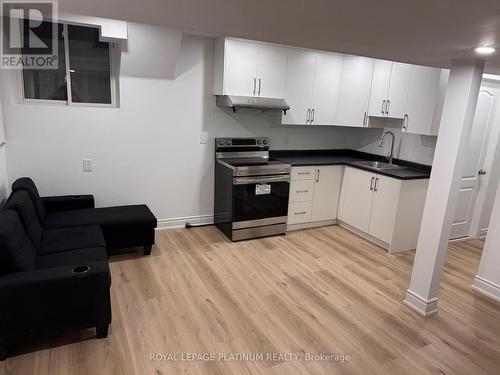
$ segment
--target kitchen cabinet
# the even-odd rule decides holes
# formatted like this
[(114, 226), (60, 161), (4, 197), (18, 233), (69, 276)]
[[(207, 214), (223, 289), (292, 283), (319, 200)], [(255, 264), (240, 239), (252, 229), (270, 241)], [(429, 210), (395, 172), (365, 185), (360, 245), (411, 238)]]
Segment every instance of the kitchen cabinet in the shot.
[(414, 249), (417, 243), (428, 184), (428, 179), (409, 180), (401, 180), (351, 167), (345, 167), (340, 198), (338, 219), (341, 224), (392, 252)]
[(421, 66), (413, 66), (411, 76), (402, 130), (409, 133), (425, 135), (437, 135), (438, 131), (447, 83), (449, 71), (441, 69)]
[(370, 93), (372, 82), (375, 60), (371, 58), (349, 55), (344, 55), (342, 63), (342, 71), (339, 89), (337, 105), (334, 124), (343, 126), (360, 127), (367, 126), (368, 117), (367, 114), (370, 98)]
[(301, 224), (308, 224), (308, 226), (322, 225), (326, 223), (333, 223), (337, 217), (338, 203), (344, 166), (309, 166), (307, 167), (293, 167), (291, 174), (288, 225)]
[(288, 55), (288, 64), (286, 76), (285, 99), (291, 108), (282, 118), (282, 124), (291, 125), (333, 125), (335, 121), (335, 116), (338, 99), (342, 62), (342, 56), (338, 54), (309, 51), (294, 49), (290, 49)]
[(254, 96), (274, 98), (283, 98), (285, 90), (285, 81), (287, 65), (287, 53), (284, 47), (249, 41), (227, 38), (220, 38), (216, 40), (214, 65), (214, 95)]
[(320, 166), (322, 167), (317, 167), (316, 172), (312, 204), (311, 221), (315, 222), (322, 221), (333, 220), (337, 218), (338, 202), (340, 191), (343, 172), (343, 166)]
[(406, 104), (410, 82), (412, 65), (382, 60), (376, 60), (375, 62), (371, 89), (369, 107), (368, 112), (369, 116), (380, 117), (400, 118), (403, 119), (406, 111)]
[(290, 107), (286, 114), (282, 116), (282, 124), (291, 125), (304, 125), (309, 123), (312, 93), (313, 89), (316, 58), (315, 54), (308, 51), (297, 49), (290, 49), (288, 56), (288, 61), (286, 77), (285, 99)]

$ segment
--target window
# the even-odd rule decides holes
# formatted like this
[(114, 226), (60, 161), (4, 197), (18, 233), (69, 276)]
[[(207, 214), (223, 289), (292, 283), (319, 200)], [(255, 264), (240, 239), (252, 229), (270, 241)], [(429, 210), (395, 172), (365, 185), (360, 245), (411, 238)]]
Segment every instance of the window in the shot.
[[(72, 105), (89, 105), (110, 106), (114, 105), (113, 94), (114, 94), (111, 55), (112, 44), (99, 41), (99, 32), (98, 28), (61, 24), (57, 24), (57, 32), (59, 54), (58, 69), (51, 69), (23, 70), (23, 92), (25, 101), (55, 101)], [(53, 24), (45, 21), (37, 30), (39, 38), (43, 40), (51, 37)]]

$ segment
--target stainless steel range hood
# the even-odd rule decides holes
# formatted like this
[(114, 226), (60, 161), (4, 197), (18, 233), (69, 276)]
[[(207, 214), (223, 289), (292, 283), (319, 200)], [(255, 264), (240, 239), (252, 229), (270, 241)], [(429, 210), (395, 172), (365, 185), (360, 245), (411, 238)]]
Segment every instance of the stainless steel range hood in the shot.
[(264, 112), (282, 112), (286, 115), (286, 111), (290, 109), (290, 107), (284, 99), (253, 97), (240, 96), (222, 95), (216, 95), (216, 101), (217, 105), (223, 107), (229, 107), (233, 109), (233, 113), (239, 110), (252, 110)]

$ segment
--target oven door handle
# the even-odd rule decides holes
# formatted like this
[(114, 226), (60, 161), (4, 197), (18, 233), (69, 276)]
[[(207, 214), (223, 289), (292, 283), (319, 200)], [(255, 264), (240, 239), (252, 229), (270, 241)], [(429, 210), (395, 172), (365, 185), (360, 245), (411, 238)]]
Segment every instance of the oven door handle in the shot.
[(246, 177), (234, 178), (233, 181), (233, 185), (237, 185), (260, 184), (266, 183), (281, 182), (290, 182), (290, 178), (289, 174), (284, 176), (277, 176), (255, 177)]

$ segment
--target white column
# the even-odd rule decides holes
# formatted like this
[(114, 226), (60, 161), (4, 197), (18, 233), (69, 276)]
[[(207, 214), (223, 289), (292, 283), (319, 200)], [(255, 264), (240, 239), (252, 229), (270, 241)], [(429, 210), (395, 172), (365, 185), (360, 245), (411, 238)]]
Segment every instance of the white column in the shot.
[(447, 252), (451, 226), (457, 200), (464, 155), (474, 116), (485, 62), (481, 60), (452, 61), (449, 80), (445, 98), (433, 165), (423, 215), (412, 273), (411, 281), (404, 300), (405, 304), (419, 313), (427, 317), (437, 312), (438, 292), (441, 274)]
[(472, 285), (472, 289), (493, 299), (500, 301), (500, 216), (500, 184), (496, 193), (495, 203), (494, 202), (487, 236), (482, 255), (478, 273), (475, 277), (474, 281)]

